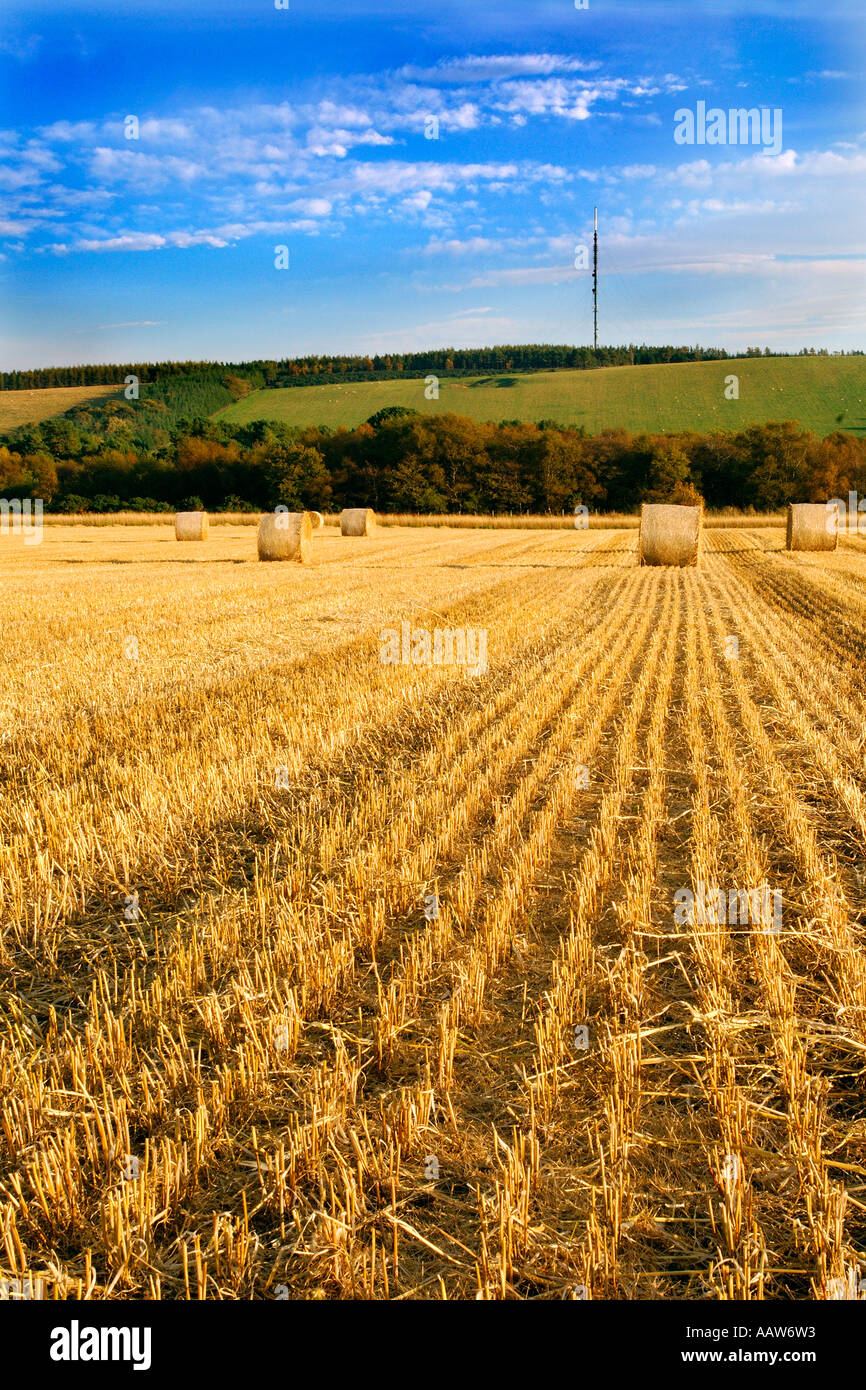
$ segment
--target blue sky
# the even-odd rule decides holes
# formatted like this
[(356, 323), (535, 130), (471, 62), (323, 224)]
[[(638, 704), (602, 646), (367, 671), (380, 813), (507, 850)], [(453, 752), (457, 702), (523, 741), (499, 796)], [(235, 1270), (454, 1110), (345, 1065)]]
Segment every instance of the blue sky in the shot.
[[(737, 348), (864, 347), (866, 131), (863, 90), (866, 27), (861, 0), (753, 0), (592, 0), (580, 11), (571, 0), (392, 0), (290, 0), (286, 11), (269, 0), (139, 0), (131, 7), (10, 0), (0, 32), (0, 310), (1, 367), (201, 357), (219, 360), (533, 341), (587, 343), (592, 335), (590, 276), (575, 264), (575, 248), (591, 241), (593, 205), (600, 217), (600, 342), (698, 342)], [(674, 112), (700, 103), (719, 109), (766, 107), (783, 112), (779, 153), (758, 145), (677, 145)], [(289, 269), (275, 269), (275, 247), (289, 247)], [(138, 139), (126, 138), (124, 121), (138, 120)]]

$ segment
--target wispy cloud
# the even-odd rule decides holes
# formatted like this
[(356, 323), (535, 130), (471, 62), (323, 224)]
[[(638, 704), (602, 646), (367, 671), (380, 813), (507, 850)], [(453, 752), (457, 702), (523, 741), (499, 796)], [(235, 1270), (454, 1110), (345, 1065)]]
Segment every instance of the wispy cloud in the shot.
[(22, 64), (34, 61), (42, 48), (42, 35), (32, 33), (27, 35), (17, 36), (7, 36), (0, 39), (0, 54), (6, 54)]
[(130, 328), (149, 327), (157, 327), (164, 326), (164, 321), (141, 320), (137, 321), (129, 321), (117, 323), (97, 325), (91, 328), (74, 330), (79, 333), (97, 332)]
[[(567, 0), (505, 1), (498, 9), (406, 0), (418, 31), (396, 28), (386, 0), (364, 0), (362, 32), (343, 0), (317, 0), (315, 16), (303, 20), (305, 44), (328, 15), (322, 49), (287, 86), (261, 73), (261, 50), (240, 52), (223, 82), (208, 86), (210, 58), (201, 64), (200, 97), (178, 97), (176, 72), (158, 76), (142, 55), (139, 110), (128, 112), (122, 87), (95, 76), (85, 103), (33, 102), (34, 125), (0, 133), (1, 244), (14, 269), (29, 255), (33, 282), (87, 285), (92, 296), (111, 285), (95, 334), (147, 328), (155, 345), (181, 351), (172, 290), (202, 309), (182, 347), (241, 302), (254, 306), (249, 316), (232, 310), (228, 333), (243, 319), (254, 355), (262, 320), (279, 321), (281, 352), (289, 346), (282, 330), (312, 318), (318, 331), (366, 342), (489, 341), (497, 335), (580, 331), (561, 305), (581, 304), (588, 274), (574, 265), (576, 246), (591, 242), (593, 206), (599, 205), (605, 330), (613, 332), (618, 294), (623, 332), (640, 332), (642, 301), (653, 336), (677, 318), (669, 301), (679, 295), (683, 312), (727, 294), (735, 304), (779, 304), (778, 286), (806, 285), (796, 313), (806, 315), (809, 295), (850, 293), (855, 306), (866, 202), (866, 137), (848, 76), (858, 68), (855, 48), (813, 41), (823, 21), (810, 21), (809, 46), (791, 38), (790, 12), (811, 13), (801, 0), (754, 0), (777, 19), (772, 57), (752, 33), (709, 24), (709, 10), (731, 16), (743, 0), (667, 0), (658, 16), (634, 0), (579, 15)], [(788, 145), (778, 157), (753, 147), (684, 149), (673, 142), (674, 110), (700, 96), (728, 105), (782, 104)], [(274, 264), (274, 246), (291, 242), (292, 266), (279, 297), (261, 293)], [(228, 34), (237, 22), (237, 0), (213, 0)], [(204, 35), (204, 0), (191, 0), (182, 15)], [(366, 33), (375, 12), (381, 19), (377, 42), (356, 46), (346, 34)], [(18, 83), (40, 70), (37, 44), (34, 67), (18, 74), (8, 51), (4, 67)], [(386, 54), (380, 70), (358, 70), (362, 52)], [(162, 318), (113, 323), (118, 312), (157, 312)], [(81, 23), (91, 47), (101, 42), (101, 23)], [(273, 15), (257, 14), (251, 27), (276, 34)]]
[(588, 61), (565, 55), (545, 53), (527, 53), (512, 55), (467, 55), (463, 57), (442, 59), (432, 67), (405, 66), (397, 71), (397, 77), (411, 81), (468, 83), (497, 81), (508, 78), (596, 71), (602, 64), (594, 60)]
[[(314, 232), (341, 229), (347, 217), (385, 212), (392, 221), (423, 219), (433, 229), (460, 215), (453, 201), (510, 190), (516, 197), (547, 185), (552, 191), (593, 172), (550, 160), (456, 157), (455, 139), (508, 124), (519, 129), (536, 120), (586, 123), (597, 109), (646, 100), (675, 83), (673, 73), (651, 79), (601, 75), (601, 61), (544, 52), (516, 54), (476, 54), (444, 59), (429, 67), (409, 65), (383, 74), (330, 79), (313, 99), (301, 88), (295, 100), (191, 107), (174, 112), (140, 111), (131, 129), (125, 112), (94, 120), (58, 119), (43, 126), (26, 139), (11, 135), (0, 186), (15, 197), (8, 216), (20, 215), (18, 235), (33, 236), (51, 220), (58, 232), (47, 244), (52, 250), (141, 252), (167, 247), (230, 244), (211, 229), (230, 212), (238, 221), (301, 228), (292, 213), (303, 213)], [(425, 139), (431, 116), (437, 120), (439, 141)], [(190, 207), (195, 204), (198, 226), (190, 228)], [(75, 220), (76, 203), (87, 222)], [(504, 144), (497, 134), (490, 147)]]

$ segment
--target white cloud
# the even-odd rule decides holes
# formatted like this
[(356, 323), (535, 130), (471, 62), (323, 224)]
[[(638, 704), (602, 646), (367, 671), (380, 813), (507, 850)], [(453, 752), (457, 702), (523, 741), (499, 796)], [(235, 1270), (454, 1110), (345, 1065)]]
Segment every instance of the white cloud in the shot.
[[(188, 142), (194, 138), (194, 128), (184, 120), (147, 118), (139, 124), (139, 139), (143, 141), (163, 141)], [(118, 134), (123, 135), (122, 124)]]
[(163, 321), (129, 321), (120, 323), (98, 325), (92, 330), (79, 330), (83, 332), (88, 331), (105, 331), (133, 327), (150, 327), (163, 326)]
[[(664, 274), (736, 282), (779, 274), (787, 256), (802, 276), (807, 252), (823, 263), (857, 254), (863, 217), (866, 149), (847, 140), (834, 141), (831, 148), (788, 150), (776, 157), (752, 148), (687, 153), (674, 146), (669, 131), (653, 130), (657, 94), (686, 90), (677, 74), (620, 76), (570, 55), (478, 54), (388, 73), (332, 79), (327, 87), (292, 86), (293, 100), (140, 112), (140, 140), (124, 141), (122, 109), (95, 121), (55, 121), (27, 140), (0, 133), (9, 163), (0, 236), (47, 244), (59, 254), (154, 251), (197, 247), (226, 248), (246, 238), (331, 235), (360, 224), (374, 231), (398, 222), (407, 231), (397, 256), (414, 255), (418, 279), (444, 275), (435, 258), (463, 265), (462, 282), (448, 290), (566, 285), (586, 273), (573, 270), (573, 247), (591, 235), (592, 203), (607, 204), (602, 210), (603, 275)], [(594, 161), (591, 152), (599, 120), (613, 118), (637, 133), (632, 145), (618, 139), (608, 164)], [(441, 143), (422, 140), (427, 115), (439, 119)], [(810, 208), (832, 206), (833, 218), (808, 218)], [(489, 308), (462, 316), (494, 322)], [(543, 163), (525, 152), (556, 151)]]
[(120, 181), (151, 187), (174, 181), (189, 184), (206, 176), (208, 171), (205, 166), (190, 159), (171, 155), (153, 155), (132, 148), (120, 149), (99, 146), (92, 152), (89, 162), (89, 173), (95, 180)]
[(311, 153), (318, 157), (331, 156), (343, 159), (352, 147), (361, 145), (378, 146), (388, 146), (394, 143), (393, 137), (383, 135), (372, 129), (358, 130), (354, 131), (343, 128), (328, 130), (318, 125), (309, 131), (307, 137), (307, 145)]
[(410, 212), (426, 212), (430, 205), (433, 196), (430, 190), (424, 189), (403, 199), (400, 206)]
[(195, 232), (174, 231), (166, 234), (135, 232), (108, 237), (88, 238), (81, 239), (72, 244), (60, 243), (47, 248), (57, 253), (82, 252), (135, 252), (156, 250), (168, 247), (185, 248), (200, 245), (222, 248), (229, 244), (227, 240), (212, 233), (203, 231)]
[(10, 168), (0, 168), (0, 188), (10, 191), (19, 190), (42, 183), (42, 177), (38, 170), (25, 165), (16, 169)]
[(482, 123), (478, 104), (471, 102), (462, 102), (457, 108), (445, 109), (440, 113), (440, 124), (447, 130), (474, 130)]
[(488, 252), (503, 244), (486, 237), (477, 236), (464, 240), (454, 238), (446, 240), (440, 239), (432, 239), (423, 249), (425, 254), (431, 255), (436, 254), (461, 255), (482, 252)]
[(58, 253), (67, 253), (71, 251), (95, 251), (99, 252), (118, 251), (137, 251), (158, 249), (168, 244), (166, 238), (160, 234), (150, 233), (132, 233), (105, 238), (83, 239), (71, 246), (65, 243), (59, 243), (48, 248)]
[[(478, 347), (488, 345), (492, 338), (501, 341), (517, 341), (524, 334), (515, 318), (503, 315), (490, 317), (485, 310), (476, 316), (466, 313), (458, 313), (439, 319), (393, 329), (373, 331), (364, 337), (364, 349), (371, 351), (408, 351), (425, 349), (434, 344), (462, 347)], [(449, 389), (456, 393), (460, 388), (455, 384), (449, 384)]]
[(0, 218), (0, 236), (23, 236), (41, 223), (37, 218), (26, 219)]
[(92, 122), (83, 121), (75, 122), (61, 120), (39, 129), (39, 134), (41, 138), (49, 142), (55, 141), (66, 142), (84, 142), (93, 138), (97, 130), (96, 125)]
[(291, 209), (305, 213), (308, 217), (326, 217), (332, 212), (332, 203), (328, 199), (320, 198), (310, 198), (308, 199), (298, 199), (290, 204)]
[(509, 268), (492, 269), (474, 275), (465, 282), (441, 285), (441, 289), (455, 292), (471, 289), (502, 287), (553, 285), (587, 276), (585, 271), (578, 271), (569, 266), (537, 266), (533, 267), (521, 266)]
[(497, 81), (513, 77), (592, 71), (601, 66), (597, 61), (586, 62), (576, 58), (552, 54), (537, 54), (517, 55), (468, 55), (462, 58), (444, 59), (432, 67), (422, 68), (409, 65), (398, 70), (397, 77), (416, 81), (468, 83)]

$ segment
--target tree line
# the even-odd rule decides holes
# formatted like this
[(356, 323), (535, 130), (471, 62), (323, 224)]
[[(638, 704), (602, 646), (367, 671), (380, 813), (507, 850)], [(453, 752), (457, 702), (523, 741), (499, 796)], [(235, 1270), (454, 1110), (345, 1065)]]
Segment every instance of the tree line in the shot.
[(402, 406), (386, 407), (357, 428), (299, 427), (259, 420), (245, 425), (185, 419), (164, 426), (140, 423), (151, 414), (119, 400), (100, 410), (78, 409), (41, 424), (20, 427), (0, 438), (0, 495), (42, 498), (49, 510), (65, 512), (191, 508), (264, 510), (278, 505), (321, 510), (364, 504), (384, 512), (560, 514), (582, 504), (598, 511), (633, 511), (642, 502), (701, 497), (712, 508), (775, 510), (791, 500), (823, 500), (855, 490), (866, 495), (866, 440), (840, 431), (821, 439), (791, 421), (771, 422), (731, 431), (632, 434), (622, 429), (608, 429), (594, 435), (550, 421), (482, 423), (454, 414), (425, 415)]
[[(434, 372), (441, 375), (562, 369), (588, 369), (611, 366), (727, 359), (742, 356), (777, 356), (769, 348), (751, 347), (737, 355), (713, 347), (633, 344), (595, 348), (584, 346), (527, 344), (468, 349), (445, 348), (412, 353), (311, 355), (277, 360), (259, 359), (243, 363), (198, 362), (194, 361), (112, 364), (88, 364), (0, 372), (0, 390), (34, 389), (65, 386), (124, 385), (129, 375), (148, 387), (176, 377), (205, 377), (223, 383), (228, 375), (243, 378), (258, 387), (279, 387), (353, 380), (379, 380)], [(816, 350), (803, 347), (798, 355), (816, 355)], [(817, 355), (828, 355), (824, 348)]]

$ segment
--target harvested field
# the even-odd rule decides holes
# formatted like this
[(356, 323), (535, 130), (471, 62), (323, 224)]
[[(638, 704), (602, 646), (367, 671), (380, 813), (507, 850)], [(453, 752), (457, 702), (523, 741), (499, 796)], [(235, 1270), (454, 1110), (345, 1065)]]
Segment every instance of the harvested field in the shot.
[[(702, 569), (639, 568), (637, 530), (383, 528), (370, 538), (342, 538), (332, 524), (313, 537), (310, 565), (258, 565), (252, 528), (213, 520), (207, 541), (178, 547), (172, 526), (47, 525), (39, 547), (0, 537), (0, 586), (7, 623), (0, 691), (4, 794), (0, 811), (0, 1200), (6, 1214), (0, 1278), (40, 1280), (50, 1296), (104, 1299), (823, 1299), (844, 1297), (866, 1273), (866, 772), (862, 693), (866, 652), (866, 541), (842, 538), (833, 554), (787, 553), (783, 528), (742, 525), (707, 530)], [(410, 629), (486, 632), (487, 666), (382, 664), (380, 632)], [(782, 914), (760, 922), (742, 903), (763, 892)], [(726, 892), (727, 919), (721, 922), (701, 884)], [(711, 908), (687, 913), (689, 892)]]
[(0, 391), (0, 430), (10, 430), (24, 424), (37, 424), (60, 415), (69, 410), (90, 404), (101, 405), (113, 397), (123, 400), (123, 387), (115, 385), (81, 386), (9, 390)]

